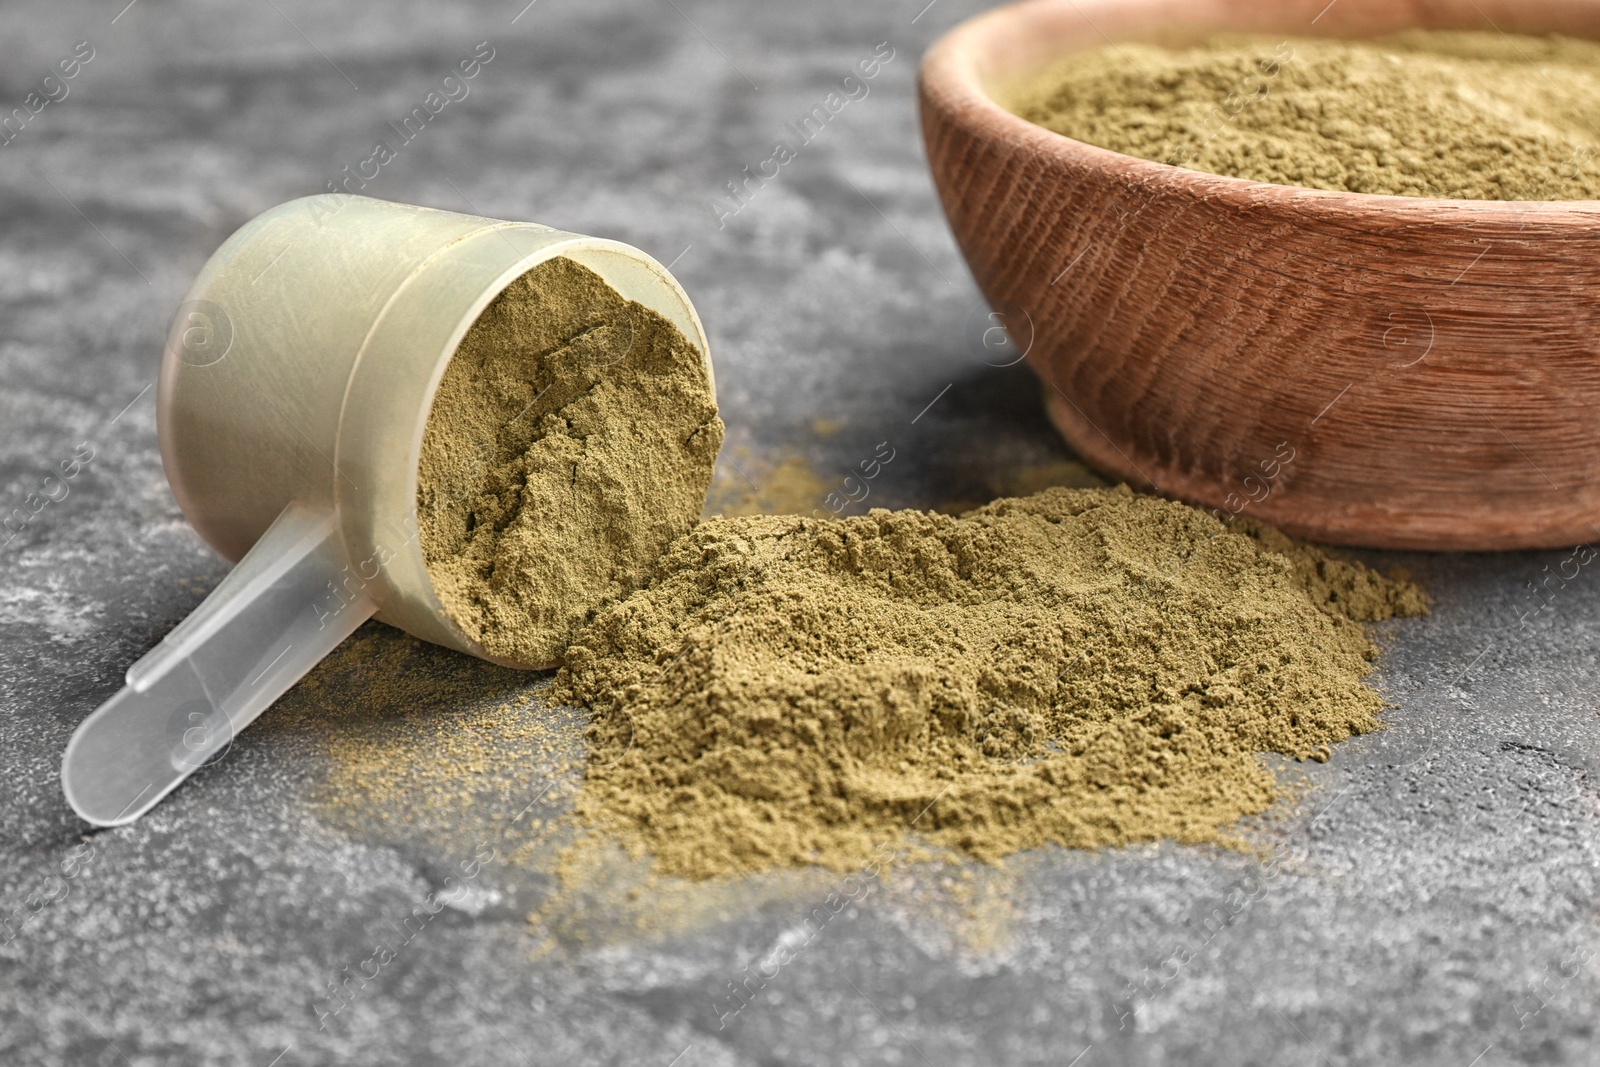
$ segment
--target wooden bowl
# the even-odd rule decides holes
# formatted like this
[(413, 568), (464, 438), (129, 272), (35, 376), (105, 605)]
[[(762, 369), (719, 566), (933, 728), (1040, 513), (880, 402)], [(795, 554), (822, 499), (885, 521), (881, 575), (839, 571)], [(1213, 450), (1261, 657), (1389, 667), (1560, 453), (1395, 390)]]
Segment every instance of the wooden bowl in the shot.
[(1199, 173), (1094, 147), (1038, 127), (1002, 109), (989, 95), (1071, 53), (1126, 39), (1182, 44), (1221, 31), (1356, 37), (1421, 26), (1600, 36), (1600, 4), (1556, 0), (1272, 0), (1031, 0), (987, 13), (956, 28), (931, 49), (921, 69), (922, 123), (929, 161), (948, 219), (977, 282), (1045, 383), (1050, 415), (1072, 447), (1117, 478), (1208, 507), (1257, 517), (1296, 535), (1328, 542), (1406, 549), (1499, 549), (1574, 545), (1600, 535), (1600, 201), (1500, 202), (1428, 199), (1316, 191)]

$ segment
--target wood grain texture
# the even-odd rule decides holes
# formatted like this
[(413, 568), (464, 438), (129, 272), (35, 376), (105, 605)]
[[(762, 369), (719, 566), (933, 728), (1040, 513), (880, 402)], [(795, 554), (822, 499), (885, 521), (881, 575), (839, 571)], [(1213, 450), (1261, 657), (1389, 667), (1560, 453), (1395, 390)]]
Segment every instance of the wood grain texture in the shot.
[(1311, 0), (1259, 5), (1243, 0), (1028, 0), (964, 23), (929, 50), (921, 73), (922, 122), (929, 160), (948, 220), (977, 281), (1044, 382), (1051, 416), (1069, 442), (1091, 462), (1120, 478), (1194, 503), (1253, 516), (1301, 536), (1334, 543), (1410, 549), (1499, 549), (1571, 545), (1600, 539), (1600, 201), (1530, 202), (1451, 201), (1305, 190), (1187, 171), (1086, 145), (1029, 123), (998, 107), (989, 94), (1069, 53), (1128, 38), (1176, 43), (1226, 29), (1276, 34), (1357, 36), (1421, 26), (1600, 35), (1600, 3), (1491, 0)]

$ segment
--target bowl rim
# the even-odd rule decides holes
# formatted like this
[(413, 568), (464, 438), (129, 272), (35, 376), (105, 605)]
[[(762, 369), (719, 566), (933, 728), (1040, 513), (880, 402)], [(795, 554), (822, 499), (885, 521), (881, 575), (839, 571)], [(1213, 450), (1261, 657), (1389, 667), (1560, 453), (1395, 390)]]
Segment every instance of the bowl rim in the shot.
[[(1502, 200), (1421, 197), (1308, 188), (1195, 170), (1103, 148), (1053, 131), (1009, 111), (988, 93), (979, 74), (974, 52), (985, 44), (1026, 33), (1044, 33), (1045, 15), (1057, 10), (1064, 0), (1016, 0), (966, 19), (941, 35), (927, 50), (919, 68), (919, 84), (924, 113), (935, 99), (951, 119), (985, 140), (1002, 139), (1075, 166), (1083, 166), (1136, 187), (1156, 185), (1203, 199), (1220, 200), (1240, 207), (1270, 205), (1331, 217), (1381, 214), (1384, 218), (1408, 224), (1450, 221), (1520, 225), (1537, 215), (1544, 222), (1592, 229), (1600, 218), (1600, 199)], [(1060, 52), (1060, 60), (1080, 50)]]

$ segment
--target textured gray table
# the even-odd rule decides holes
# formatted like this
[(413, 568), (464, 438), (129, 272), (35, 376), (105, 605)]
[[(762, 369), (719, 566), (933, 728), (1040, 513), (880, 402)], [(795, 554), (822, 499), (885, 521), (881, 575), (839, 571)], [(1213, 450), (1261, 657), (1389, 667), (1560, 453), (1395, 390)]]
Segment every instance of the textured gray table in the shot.
[[(160, 473), (151, 390), (167, 316), (207, 254), (240, 222), (353, 166), (481, 40), (495, 56), (470, 87), (370, 183), (372, 195), (616, 236), (671, 262), (709, 325), (737, 477), (758, 481), (792, 453), (829, 479), (885, 438), (898, 449), (871, 502), (917, 506), (984, 498), (1067, 456), (1048, 429), (1027, 371), (986, 367), (965, 339), (977, 298), (945, 228), (921, 160), (911, 87), (922, 48), (972, 8), (961, 0), (737, 5), (688, 0), (331, 6), (288, 0), (245, 6), (114, 0), (108, 4), (15, 4), (0, 10), (0, 112), (9, 113), (81, 39), (94, 55), (1, 149), (0, 489), (8, 512), (84, 444), (94, 457), (0, 552), (0, 736), (6, 773), (0, 796), (0, 1063), (28, 1064), (731, 1063), (1416, 1064), (1595, 1063), (1600, 1057), (1597, 939), (1600, 601), (1587, 568), (1525, 627), (1528, 586), (1565, 553), (1405, 559), (1438, 597), (1434, 617), (1396, 628), (1381, 667), (1392, 729), (1339, 747), (1330, 764), (1293, 768), (1309, 791), (1258, 828), (1272, 860), (1167, 845), (1109, 854), (1036, 853), (950, 889), (928, 870), (890, 873), (838, 916), (736, 1016), (724, 1017), (728, 987), (795, 933), (834, 877), (765, 877), (671, 895), (676, 917), (635, 932), (600, 899), (553, 932), (526, 920), (556, 889), (539, 862), (496, 862), (319, 1028), (317, 1005), (467, 855), (442, 837), (327, 817), (313, 799), (329, 763), (305, 717), (352, 703), (362, 692), (357, 662), (336, 653), (314, 698), (297, 689), (211, 767), (135, 826), (87, 836), (60, 798), (56, 766), (70, 729), (118, 686), (122, 670), (192, 608), (226, 570), (184, 525)], [(855, 101), (724, 224), (708, 203), (884, 40), (895, 56)], [(463, 688), (535, 694), (543, 680), (498, 672), (371, 625), (359, 635), (450, 714)], [(537, 799), (544, 784), (523, 751), (486, 768)], [(509, 856), (518, 825), (484, 816)]]

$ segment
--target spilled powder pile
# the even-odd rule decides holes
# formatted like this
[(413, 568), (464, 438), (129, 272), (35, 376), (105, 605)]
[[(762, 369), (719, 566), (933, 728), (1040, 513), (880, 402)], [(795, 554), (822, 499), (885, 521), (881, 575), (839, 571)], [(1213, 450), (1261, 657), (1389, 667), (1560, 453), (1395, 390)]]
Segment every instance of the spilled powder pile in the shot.
[(668, 543), (689, 531), (698, 517), (724, 433), (700, 351), (668, 319), (612, 290), (597, 274), (570, 260), (558, 257), (537, 267), (510, 285), (482, 314), (458, 347), (433, 402), (421, 453), (418, 499), (421, 544), (434, 586), (451, 616), (492, 654), (533, 667), (556, 663), (573, 634), (606, 602), (636, 589)]
[(1178, 50), (1129, 42), (1076, 55), (1010, 93), (1006, 105), (1020, 116), (1062, 134), (1115, 151), (1212, 173), (1317, 189), (1465, 199), (1544, 200), (1600, 198), (1600, 43), (1557, 37), (1519, 37), (1490, 32), (1416, 31), (1371, 42), (1233, 37)]
[(575, 639), (551, 696), (591, 708), (590, 757), (576, 810), (587, 822), (653, 854), (660, 872), (692, 878), (804, 863), (849, 869), (912, 828), (931, 843), (989, 859), (1048, 842), (1088, 847), (1167, 837), (1187, 842), (1222, 841), (1231, 823), (1272, 803), (1276, 781), (1257, 753), (1324, 758), (1328, 744), (1378, 728), (1383, 700), (1363, 683), (1376, 649), (1358, 622), (1426, 612), (1422, 591), (1245, 522), (1226, 527), (1203, 511), (1126, 491), (1049, 489), (1027, 498), (1000, 500), (963, 516), (884, 510), (833, 522), (783, 515), (712, 519), (670, 546), (646, 588), (607, 608)]

